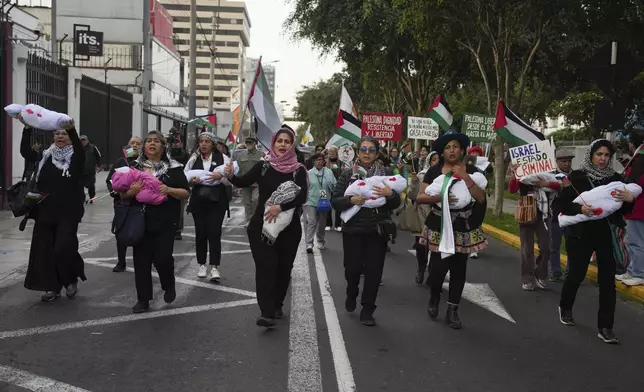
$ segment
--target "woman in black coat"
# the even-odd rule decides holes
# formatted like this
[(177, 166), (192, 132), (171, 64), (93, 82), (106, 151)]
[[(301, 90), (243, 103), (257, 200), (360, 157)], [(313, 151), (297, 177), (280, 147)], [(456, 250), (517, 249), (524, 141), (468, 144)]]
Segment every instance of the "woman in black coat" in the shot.
[[(364, 273), (364, 283), (361, 301), (362, 307), (360, 318), (362, 324), (368, 326), (375, 326), (376, 322), (373, 316), (376, 306), (376, 300), (382, 276), (389, 237), (382, 222), (391, 220), (391, 212), (400, 206), (401, 199), (399, 194), (386, 186), (373, 193), (386, 198), (386, 204), (380, 208), (361, 208), (358, 213), (342, 226), (345, 275), (347, 283), (345, 306), (346, 311), (351, 312), (355, 311), (361, 274)], [(366, 200), (363, 196), (344, 196), (345, 191), (350, 184), (358, 180), (374, 176), (384, 176), (393, 174), (391, 169), (382, 165), (378, 160), (379, 144), (376, 139), (369, 137), (364, 137), (361, 141), (358, 152), (358, 160), (353, 168), (345, 170), (340, 176), (336, 185), (331, 201), (333, 208), (341, 212), (347, 210), (355, 205), (362, 206)]]
[[(585, 278), (591, 256), (595, 252), (597, 256), (599, 295), (599, 307), (597, 323), (599, 338), (612, 345), (619, 342), (613, 330), (616, 296), (615, 280), (616, 262), (613, 252), (613, 227), (624, 228), (626, 224), (622, 216), (633, 209), (633, 197), (628, 190), (616, 190), (614, 198), (624, 202), (621, 209), (603, 219), (585, 221), (568, 227), (568, 235), (566, 239), (566, 245), (568, 256), (568, 274), (563, 285), (559, 308), (560, 323), (574, 327), (575, 323), (572, 310), (578, 289)], [(595, 187), (608, 184), (615, 181), (623, 182), (624, 178), (610, 167), (610, 161), (615, 151), (614, 146), (607, 139), (597, 139), (590, 145), (580, 169), (572, 172), (567, 177), (571, 186), (564, 187), (557, 201), (563, 215), (573, 215), (582, 214), (593, 217), (594, 210), (592, 205), (580, 205), (572, 202), (578, 195)]]
[[(228, 194), (225, 185), (221, 182), (217, 185), (207, 185), (201, 183), (199, 177), (189, 179), (193, 187), (187, 211), (193, 215), (195, 226), (195, 237), (197, 262), (200, 266), (197, 276), (202, 279), (208, 277), (214, 282), (220, 282), (221, 276), (218, 268), (221, 260), (221, 245), (222, 227), (225, 215), (229, 208)], [(206, 170), (214, 173), (210, 174), (212, 181), (221, 181), (223, 177), (222, 173), (213, 172), (215, 168), (229, 161), (216, 146), (217, 142), (215, 134), (208, 132), (203, 132), (199, 135), (197, 152), (191, 156), (184, 169), (185, 173), (191, 170)], [(209, 266), (206, 266), (206, 256), (208, 252), (208, 246), (210, 251)]]
[[(40, 300), (50, 302), (60, 297), (62, 287), (66, 288), (66, 296), (71, 299), (78, 295), (77, 278), (85, 280), (84, 262), (78, 251), (78, 240), (77, 236), (78, 226), (84, 214), (84, 192), (82, 175), (85, 159), (84, 150), (72, 120), (64, 126), (63, 130), (54, 131), (54, 143), (44, 152), (37, 169), (36, 181), (41, 200), (32, 213), (35, 219), (30, 251), (28, 268), (24, 286), (30, 290), (45, 291)], [(36, 160), (39, 154), (31, 148), (31, 128), (25, 124), (21, 142), (21, 155), (27, 160)]]
[[(153, 264), (158, 274), (162, 288), (165, 292), (164, 299), (166, 303), (172, 303), (176, 298), (173, 250), (175, 235), (179, 222), (181, 206), (181, 201), (189, 198), (189, 185), (180, 163), (170, 158), (165, 137), (159, 131), (150, 131), (144, 141), (144, 146), (136, 162), (132, 165), (135, 169), (145, 171), (152, 174), (162, 182), (160, 192), (168, 197), (161, 205), (145, 205), (145, 233), (142, 241), (134, 247), (133, 255), (134, 259), (135, 281), (138, 301), (133, 308), (133, 313), (142, 313), (149, 310), (149, 302), (153, 297), (153, 290), (151, 270)], [(121, 194), (121, 198), (127, 200), (133, 200), (141, 188), (141, 184), (135, 182), (126, 193)]]
[[(124, 155), (126, 156), (120, 158), (115, 162), (106, 179), (107, 188), (114, 201), (114, 206), (116, 209), (118, 205), (123, 204), (119, 193), (113, 191), (111, 179), (117, 169), (123, 167), (132, 166), (138, 157), (142, 146), (142, 138), (135, 136), (130, 139), (128, 146), (130, 147), (124, 150)], [(117, 255), (118, 259), (117, 263), (113, 269), (113, 272), (124, 272), (126, 269), (126, 259), (127, 245), (121, 242), (117, 236)]]

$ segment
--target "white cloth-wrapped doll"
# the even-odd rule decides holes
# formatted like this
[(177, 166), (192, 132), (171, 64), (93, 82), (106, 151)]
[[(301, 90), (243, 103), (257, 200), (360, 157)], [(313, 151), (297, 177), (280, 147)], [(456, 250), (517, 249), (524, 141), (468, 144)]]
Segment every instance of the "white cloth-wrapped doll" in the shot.
[(583, 214), (578, 214), (573, 216), (560, 214), (558, 218), (560, 227), (565, 227), (586, 221), (604, 219), (622, 207), (623, 202), (614, 198), (615, 191), (626, 189), (631, 193), (634, 199), (641, 195), (642, 189), (638, 184), (626, 184), (616, 181), (605, 185), (596, 187), (588, 191), (582, 192), (581, 195), (574, 199), (573, 202), (580, 205), (586, 204), (591, 205), (595, 213), (595, 216), (587, 216)]
[(393, 176), (375, 176), (362, 180), (358, 180), (349, 185), (345, 191), (344, 196), (361, 196), (367, 198), (364, 205), (360, 206), (355, 205), (340, 214), (342, 222), (347, 222), (362, 208), (377, 208), (386, 204), (386, 197), (378, 197), (373, 194), (374, 186), (381, 187), (385, 185), (389, 186), (396, 193), (402, 193), (407, 186), (407, 180), (398, 174)]
[[(200, 185), (210, 186), (214, 186), (222, 183), (228, 184), (226, 177), (225, 178), (224, 172), (226, 166), (230, 160), (228, 157), (224, 156), (224, 164), (216, 167), (212, 172), (218, 172), (224, 176), (221, 180), (214, 181), (210, 176), (211, 172), (207, 170), (189, 170), (185, 172), (186, 177), (189, 181), (194, 178), (200, 178)], [(239, 171), (239, 167), (237, 162), (233, 162), (234, 171), (234, 175), (238, 175)]]
[[(473, 200), (469, 189), (463, 180), (453, 175), (444, 175), (439, 176), (426, 188), (425, 193), (430, 196), (441, 195), (441, 203), (437, 204), (442, 207), (444, 203), (449, 205), (448, 209), (442, 209), (442, 233), (439, 248), (442, 258), (446, 258), (455, 254), (455, 244), (453, 227), (450, 210), (458, 210), (467, 207)], [(469, 175), (473, 181), (480, 189), (485, 190), (488, 182), (484, 175), (478, 172)], [(448, 200), (451, 193), (457, 200), (451, 204)]]
[(18, 114), (20, 114), (24, 123), (25, 123), (31, 127), (43, 130), (49, 130), (53, 131), (61, 129), (64, 129), (65, 125), (71, 121), (71, 119), (68, 115), (49, 110), (34, 104), (29, 104), (23, 107), (23, 106), (16, 104), (12, 104), (5, 107), (4, 109), (12, 118), (18, 118)]

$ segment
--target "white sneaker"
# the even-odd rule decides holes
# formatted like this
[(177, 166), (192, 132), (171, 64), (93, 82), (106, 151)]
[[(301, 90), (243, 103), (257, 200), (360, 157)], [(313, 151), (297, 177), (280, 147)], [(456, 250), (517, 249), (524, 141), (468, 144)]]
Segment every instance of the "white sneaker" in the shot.
[(536, 280), (536, 287), (543, 290), (547, 288), (547, 282), (545, 280), (537, 279)]
[(342, 232), (342, 227), (337, 227), (335, 230), (338, 232)]
[(616, 280), (621, 281), (633, 279), (633, 278), (628, 272), (620, 275), (616, 275), (615, 278)]
[(632, 279), (623, 280), (622, 283), (627, 286), (637, 286), (644, 285), (644, 279), (635, 277), (630, 278)]
[(522, 289), (525, 291), (534, 291), (535, 289), (535, 287), (533, 283), (526, 283), (522, 284)]
[(470, 258), (475, 259), (476, 259), (480, 256), (477, 255), (479, 254), (475, 252), (476, 253), (471, 253), (470, 256)]
[(331, 231), (331, 227), (330, 226), (326, 226), (325, 229), (325, 231)]
[(218, 270), (216, 266), (212, 266), (211, 268), (210, 279), (212, 281), (219, 281), (221, 278), (220, 272)]
[(200, 265), (198, 275), (197, 273), (198, 278), (206, 278), (208, 273), (206, 265)]

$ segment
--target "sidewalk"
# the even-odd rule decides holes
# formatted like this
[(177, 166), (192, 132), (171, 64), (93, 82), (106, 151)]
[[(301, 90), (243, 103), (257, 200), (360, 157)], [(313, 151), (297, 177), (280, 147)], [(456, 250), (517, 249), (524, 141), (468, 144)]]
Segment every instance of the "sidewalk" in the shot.
[[(517, 205), (517, 201), (510, 199), (505, 198), (503, 202), (503, 212), (505, 213), (514, 214)], [(494, 197), (488, 197), (488, 207), (489, 209), (493, 209), (495, 205), (495, 202)]]

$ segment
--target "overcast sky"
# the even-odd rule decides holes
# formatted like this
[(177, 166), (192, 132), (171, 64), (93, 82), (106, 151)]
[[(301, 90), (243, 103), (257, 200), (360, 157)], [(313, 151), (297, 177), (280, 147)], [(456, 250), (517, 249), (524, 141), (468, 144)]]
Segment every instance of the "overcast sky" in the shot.
[(311, 84), (321, 79), (327, 78), (342, 70), (342, 65), (337, 63), (332, 56), (320, 57), (320, 52), (313, 49), (309, 42), (292, 42), (287, 33), (282, 27), (293, 6), (284, 0), (245, 0), (249, 13), (252, 25), (251, 30), (250, 46), (247, 50), (247, 57), (256, 57), (263, 56), (263, 63), (279, 60), (279, 63), (274, 64), (276, 68), (276, 103), (285, 100), (292, 105), (295, 105), (295, 97), (297, 92), (302, 86)]

